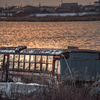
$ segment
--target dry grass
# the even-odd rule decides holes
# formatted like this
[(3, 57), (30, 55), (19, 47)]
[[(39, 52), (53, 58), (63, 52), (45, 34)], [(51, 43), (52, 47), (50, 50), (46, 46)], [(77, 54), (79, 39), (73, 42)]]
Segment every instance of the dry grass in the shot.
[[(44, 76), (41, 77), (37, 78), (37, 81), (36, 79), (32, 79), (26, 78), (28, 79), (24, 78), (26, 79), (23, 78), (23, 82), (27, 83), (30, 82), (35, 82), (43, 85), (45, 86), (41, 88), (40, 86), (39, 90), (38, 90), (33, 93), (26, 95), (22, 95), (17, 98), (17, 100), (99, 100), (97, 96), (90, 96), (89, 92), (91, 88), (91, 87), (88, 86), (88, 87), (84, 85), (85, 86), (77, 87), (75, 83), (67, 84), (66, 85), (62, 84), (57, 85), (55, 79), (51, 78), (49, 82), (48, 81), (48, 80), (44, 78)], [(47, 87), (45, 87), (46, 84)]]
[[(13, 92), (12, 95), (10, 99), (5, 99), (8, 100), (13, 100), (11, 99), (16, 100), (99, 100), (98, 96), (96, 95), (95, 97), (94, 95), (90, 96), (89, 92), (91, 88), (91, 87), (88, 86), (88, 87), (85, 85), (80, 86), (82, 87), (77, 87), (77, 85), (76, 85), (74, 81), (74, 83), (70, 82), (70, 84), (60, 84), (58, 85), (56, 80), (55, 79), (51, 77), (50, 79), (45, 78), (44, 76), (41, 76), (37, 78), (22, 78), (22, 81), (25, 83), (38, 83), (44, 85), (43, 87), (39, 87), (35, 92), (31, 92), (31, 93), (26, 95), (22, 94), (13, 95), (15, 94)], [(1, 98), (0, 100), (2, 100)], [(3, 100), (5, 100), (4, 98)]]

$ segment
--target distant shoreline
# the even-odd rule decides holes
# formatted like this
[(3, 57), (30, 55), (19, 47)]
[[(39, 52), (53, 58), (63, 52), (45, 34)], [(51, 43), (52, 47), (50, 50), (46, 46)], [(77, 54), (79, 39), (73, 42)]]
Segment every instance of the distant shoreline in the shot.
[(53, 22), (66, 21), (100, 21), (100, 15), (87, 15), (83, 16), (65, 16), (67, 17), (61, 16), (52, 16), (38, 17), (33, 16), (31, 17), (0, 17), (0, 21), (21, 21), (34, 22)]

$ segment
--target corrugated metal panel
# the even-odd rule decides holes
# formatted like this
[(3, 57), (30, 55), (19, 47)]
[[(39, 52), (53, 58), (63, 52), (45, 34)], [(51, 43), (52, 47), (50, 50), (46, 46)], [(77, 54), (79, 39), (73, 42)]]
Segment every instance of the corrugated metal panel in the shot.
[(99, 59), (98, 53), (87, 53), (83, 52), (85, 53), (70, 53), (70, 56), (71, 60), (83, 60), (90, 59), (88, 60), (93, 59)]
[(95, 61), (96, 71), (95, 69), (96, 73), (96, 79), (99, 80), (100, 80), (100, 58), (99, 60), (95, 60)]
[[(100, 62), (99, 58), (98, 53), (70, 53), (70, 57), (67, 59), (66, 59), (69, 65), (70, 69), (72, 72), (72, 74), (75, 80), (86, 81), (93, 81), (97, 79), (97, 77), (98, 75), (100, 80)], [(70, 75), (69, 71), (67, 69), (67, 72), (65, 73), (65, 72), (68, 67), (65, 62), (65, 59), (61, 59), (60, 62), (61, 60), (61, 77), (64, 77), (64, 80), (68, 80), (68, 79)], [(66, 77), (66, 74), (67, 73), (68, 74)], [(73, 70), (74, 68), (74, 72)]]
[(16, 53), (17, 52), (22, 53), (26, 54), (24, 53), (31, 54), (44, 54), (55, 55), (59, 55), (65, 50), (61, 49), (63, 50), (57, 49), (35, 49), (37, 48), (33, 49), (35, 48), (29, 49), (25, 49), (28, 47), (24, 46), (19, 46), (17, 47), (1, 47), (0, 49), (0, 53)]
[(50, 50), (38, 49), (25, 49), (21, 51), (20, 52), (20, 53), (24, 53), (35, 54), (44, 54), (47, 55), (45, 54), (52, 55), (59, 55), (64, 51), (62, 50)]
[(0, 49), (0, 53), (17, 53), (15, 52), (19, 53), (23, 53), (36, 54), (44, 54), (55, 55), (59, 55), (63, 53), (63, 54), (66, 53), (71, 53), (69, 52), (74, 53), (100, 53), (100, 51), (89, 50), (77, 49), (45, 49), (47, 48), (43, 49), (45, 48), (36, 49), (38, 48), (26, 49), (28, 47), (24, 46), (19, 46), (17, 47), (1, 47)]
[(66, 49), (62, 52), (64, 53), (65, 52), (69, 52), (69, 53), (71, 52), (75, 53), (79, 52), (84, 53), (84, 52), (89, 53), (100, 53), (100, 51), (92, 50), (79, 49)]

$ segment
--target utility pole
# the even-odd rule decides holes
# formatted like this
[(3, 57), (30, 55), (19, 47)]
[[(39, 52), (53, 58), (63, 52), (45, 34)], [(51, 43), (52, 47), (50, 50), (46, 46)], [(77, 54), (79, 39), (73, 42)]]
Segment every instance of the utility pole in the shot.
[(99, 1), (99, 15), (100, 13), (100, 0)]
[(5, 4), (5, 8), (7, 8), (7, 4)]
[(39, 1), (39, 8), (40, 6), (40, 0)]
[(62, 2), (64, 1), (61, 0), (61, 4), (62, 6)]
[(41, 7), (40, 0), (39, 1), (39, 12), (41, 12)]

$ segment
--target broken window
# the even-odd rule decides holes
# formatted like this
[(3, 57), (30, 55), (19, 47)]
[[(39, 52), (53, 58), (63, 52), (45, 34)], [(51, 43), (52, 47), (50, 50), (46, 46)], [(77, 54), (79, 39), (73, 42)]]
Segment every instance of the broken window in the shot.
[(41, 56), (40, 55), (36, 55), (36, 62), (39, 62), (40, 64), (41, 60)]
[(24, 55), (20, 55), (19, 65), (19, 69), (23, 69), (24, 63)]
[(48, 63), (52, 63), (53, 59), (53, 56), (48, 56)]
[(30, 62), (30, 70), (34, 70), (35, 66), (35, 55), (31, 55)]
[(3, 58), (4, 54), (0, 54), (0, 69), (3, 63)]
[(55, 72), (56, 74), (60, 74), (60, 60), (56, 60), (55, 63)]
[(42, 56), (42, 70), (45, 71), (46, 71), (47, 67), (46, 69), (47, 65), (46, 67), (47, 63), (47, 56)]
[(29, 55), (25, 55), (25, 62), (29, 62)]
[(11, 54), (9, 56), (9, 68), (13, 68), (13, 64), (14, 56), (15, 55)]
[(25, 63), (25, 69), (28, 70), (29, 70), (29, 63)]
[(46, 63), (47, 59), (47, 56), (42, 56), (42, 63)]
[(30, 66), (30, 70), (34, 70), (35, 67), (35, 63), (32, 63), (31, 61)]
[(40, 63), (36, 63), (36, 70), (39, 70), (40, 72)]
[(28, 71), (29, 67), (29, 62), (30, 56), (29, 55), (25, 55), (25, 69), (27, 69)]
[(52, 71), (52, 64), (48, 64), (48, 69), (46, 70), (51, 71)]
[(5, 63), (6, 65), (7, 61), (7, 56), (5, 56), (4, 64)]
[(50, 71), (52, 71), (52, 68), (53, 56), (48, 56), (48, 66), (47, 70)]
[(31, 55), (30, 63), (31, 62), (35, 62), (35, 55)]
[(18, 68), (19, 59), (19, 55), (17, 54), (15, 54), (14, 64), (14, 68)]
[(35, 65), (36, 69), (35, 67), (36, 70), (40, 70), (41, 66), (41, 55), (36, 55), (36, 67)]
[(42, 71), (46, 71), (46, 64), (42, 64)]

